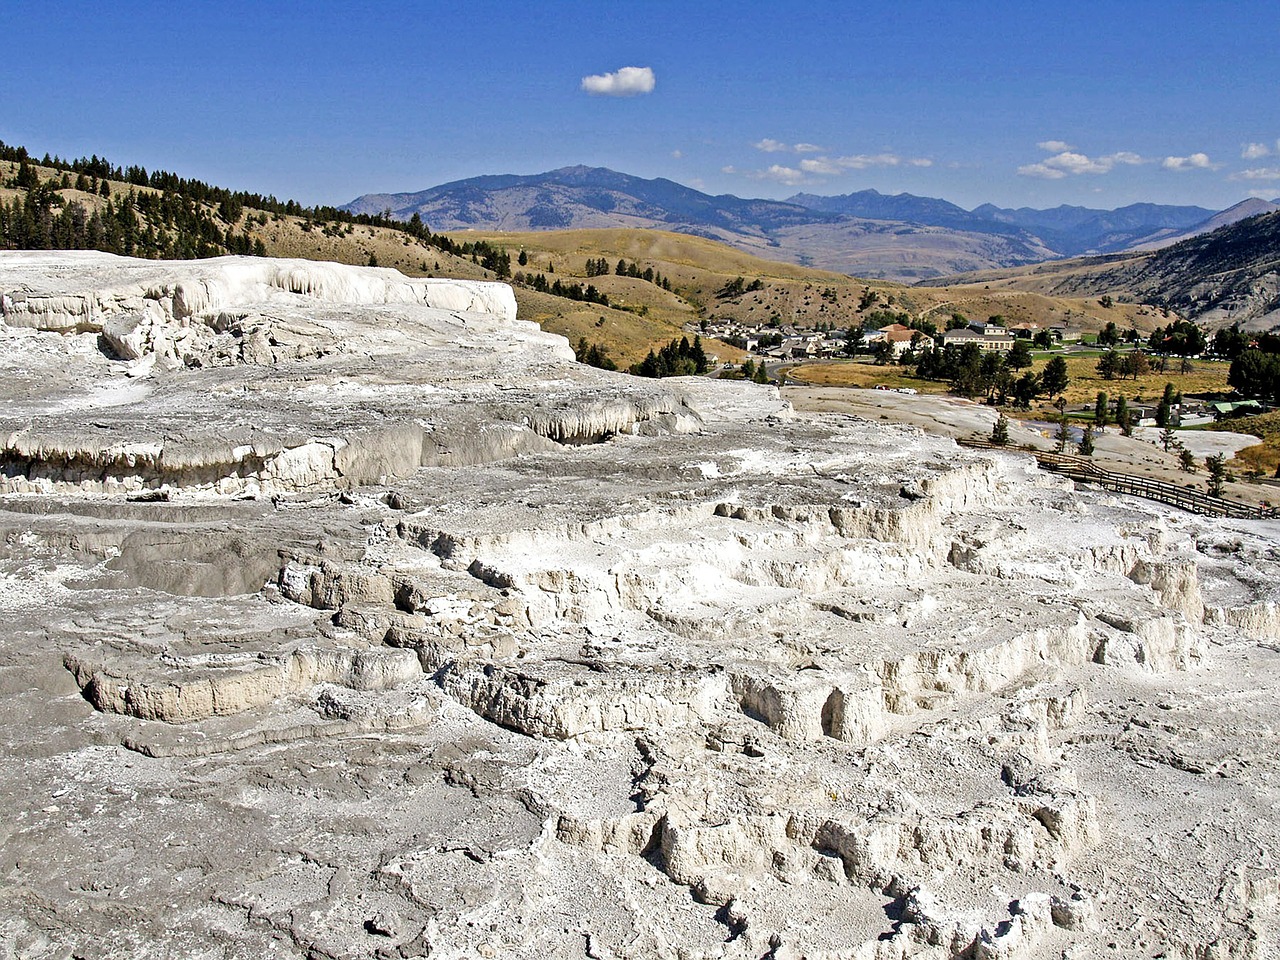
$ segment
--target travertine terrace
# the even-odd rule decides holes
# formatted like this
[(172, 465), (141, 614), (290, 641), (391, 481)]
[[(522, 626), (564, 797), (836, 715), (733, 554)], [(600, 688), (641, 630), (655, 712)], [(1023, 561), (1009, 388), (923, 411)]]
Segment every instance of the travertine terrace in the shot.
[(1015, 456), (975, 454), (913, 429), (832, 416), (799, 418), (767, 387), (699, 381), (644, 381), (577, 366), (567, 343), (519, 320), (503, 285), (410, 280), (388, 270), (252, 258), (165, 264), (89, 254), (0, 254), (0, 361), (4, 375), (0, 670), (0, 954), (22, 957), (337, 957), (850, 958), (1273, 957), (1278, 936), (1280, 775), (1280, 554), (1277, 524), (1210, 521), (1072, 488)]

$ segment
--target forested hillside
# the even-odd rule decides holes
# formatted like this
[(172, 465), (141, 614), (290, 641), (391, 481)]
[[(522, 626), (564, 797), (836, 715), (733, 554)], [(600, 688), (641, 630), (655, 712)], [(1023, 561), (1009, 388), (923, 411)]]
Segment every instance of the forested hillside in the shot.
[(252, 233), (272, 220), (294, 217), (317, 223), (376, 226), (401, 231), (446, 252), (457, 253), (460, 247), (448, 238), (431, 234), (418, 218), (402, 224), (379, 215), (356, 215), (330, 207), (307, 207), (291, 200), (223, 188), (161, 170), (149, 172), (141, 166), (120, 167), (96, 156), (68, 161), (47, 155), (36, 162), (25, 148), (0, 143), (0, 217), (0, 249), (89, 249), (142, 258), (189, 259), (229, 254), (267, 256), (264, 240)]

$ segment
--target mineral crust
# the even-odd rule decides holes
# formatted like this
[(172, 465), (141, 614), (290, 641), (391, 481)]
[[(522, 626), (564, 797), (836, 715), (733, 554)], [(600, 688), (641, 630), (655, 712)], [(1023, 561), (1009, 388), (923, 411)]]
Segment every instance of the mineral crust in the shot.
[(1280, 524), (1211, 520), (1076, 489), (1015, 455), (974, 453), (913, 429), (831, 415), (800, 418), (767, 386), (688, 379), (649, 382), (576, 365), (567, 342), (520, 320), (504, 285), (408, 279), (387, 269), (243, 258), (166, 264), (87, 253), (0, 253), (0, 365), (5, 375), (0, 565), (0, 953), (17, 957), (159, 957), (1028, 958), (1099, 957), (1265, 958), (1275, 955), (1280, 894), (1276, 810), (1280, 797)]

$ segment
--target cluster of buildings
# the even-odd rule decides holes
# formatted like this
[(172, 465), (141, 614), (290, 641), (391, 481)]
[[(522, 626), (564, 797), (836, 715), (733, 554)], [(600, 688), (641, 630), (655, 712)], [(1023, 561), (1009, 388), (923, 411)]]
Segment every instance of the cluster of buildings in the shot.
[[(761, 326), (749, 327), (733, 322), (710, 323), (702, 332), (762, 356), (779, 360), (832, 358), (845, 355), (845, 331), (818, 332), (785, 325), (778, 327)], [(975, 344), (985, 351), (1009, 351), (1018, 339), (1032, 339), (1042, 330), (1047, 330), (1055, 342), (1075, 342), (1081, 340), (1082, 330), (1062, 324), (1043, 326), (1033, 323), (1021, 323), (1007, 327), (995, 322), (972, 321), (968, 326), (947, 331), (940, 336), (942, 346)], [(891, 323), (877, 330), (864, 330), (862, 352), (872, 352), (880, 342), (890, 343), (894, 360), (913, 349), (913, 344), (933, 346), (936, 341), (921, 332), (902, 323)]]
[[(1047, 330), (1055, 343), (1078, 342), (1082, 336), (1082, 330), (1061, 323), (1044, 327), (1030, 322), (1007, 326), (994, 322), (973, 321), (966, 326), (945, 331), (940, 338), (942, 346), (961, 346), (972, 343), (984, 351), (1002, 352), (1011, 350), (1018, 339), (1032, 340), (1041, 330)], [(913, 348), (913, 343), (919, 343), (919, 332), (901, 323), (893, 323), (875, 331), (866, 331), (863, 337), (868, 349), (874, 349), (878, 342), (887, 342), (892, 345), (893, 355), (895, 359)], [(925, 341), (931, 344), (937, 342), (926, 336)]]

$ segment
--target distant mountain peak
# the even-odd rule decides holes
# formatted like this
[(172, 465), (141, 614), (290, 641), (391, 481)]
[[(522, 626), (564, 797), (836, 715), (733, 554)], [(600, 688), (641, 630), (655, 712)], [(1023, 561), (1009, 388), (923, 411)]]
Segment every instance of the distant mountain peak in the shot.
[(1027, 209), (1010, 210), (984, 205), (970, 212), (946, 200), (903, 193), (889, 195), (872, 188), (832, 198), (800, 193), (783, 201), (710, 195), (665, 178), (646, 179), (603, 167), (575, 164), (538, 174), (478, 176), (415, 192), (361, 196), (343, 208), (352, 212), (376, 214), (389, 209), (395, 218), (405, 220), (418, 213), (432, 230), (482, 229), (511, 231), (619, 227), (658, 228), (718, 239), (758, 254), (766, 246), (781, 258), (864, 276), (912, 281), (987, 267), (1011, 266), (1082, 253), (1121, 251), (1142, 240), (1184, 232), (1214, 214), (1202, 208), (1137, 204), (1114, 211), (1063, 206), (1047, 211)]

